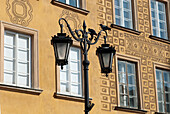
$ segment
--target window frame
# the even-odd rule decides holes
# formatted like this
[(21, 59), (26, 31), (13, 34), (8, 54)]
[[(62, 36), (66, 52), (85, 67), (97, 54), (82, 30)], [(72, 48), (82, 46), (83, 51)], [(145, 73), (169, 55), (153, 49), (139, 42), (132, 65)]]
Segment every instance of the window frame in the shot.
[[(170, 13), (169, 15), (170, 11), (170, 1), (166, 0), (154, 0), (160, 2), (161, 2), (165, 4), (165, 9), (166, 13), (165, 11), (166, 17), (166, 22), (167, 26), (166, 24), (167, 28), (167, 39), (156, 36), (154, 37), (157, 37), (161, 39), (168, 40), (170, 40)], [(149, 8), (150, 22), (150, 27), (151, 35), (153, 35), (153, 29), (152, 24), (152, 20), (151, 7), (151, 0), (149, 0)]]
[[(115, 13), (115, 0), (113, 0), (113, 15), (114, 19), (113, 17), (113, 22), (115, 25), (123, 27), (128, 29), (137, 30), (138, 29), (137, 26), (138, 28), (137, 19), (137, 10), (136, 5), (137, 7), (137, 1), (135, 0), (131, 0), (131, 9), (132, 13), (131, 14), (132, 24), (132, 28), (128, 28), (124, 26), (120, 25), (117, 25), (116, 22), (115, 16), (116, 18)], [(124, 18), (124, 17), (123, 16), (123, 18)]]
[(123, 107), (125, 106), (121, 106), (120, 103), (120, 99), (119, 84), (118, 69), (118, 60), (128, 61), (134, 63), (135, 63), (136, 71), (135, 70), (136, 74), (137, 87), (138, 91), (137, 89), (138, 99), (137, 97), (138, 101), (138, 108), (130, 108), (129, 106), (124, 108), (135, 109), (139, 110), (142, 109), (143, 109), (142, 98), (143, 100), (142, 96), (141, 83), (141, 75), (140, 70), (141, 62), (141, 58), (129, 56), (123, 54), (119, 54), (117, 53), (115, 57), (116, 59), (115, 58), (116, 68), (116, 81), (117, 85), (116, 83), (117, 89), (116, 87), (117, 91), (117, 100), (118, 98), (117, 106), (119, 107)]
[[(82, 97), (83, 99), (84, 93), (84, 88), (83, 90), (84, 86), (84, 74), (83, 76), (84, 73), (83, 68), (83, 64), (79, 64), (81, 65), (81, 93), (80, 91), (81, 95), (73, 95), (62, 93), (60, 91), (60, 68), (61, 70), (60, 66), (56, 65), (55, 67), (56, 71), (55, 75), (56, 73), (56, 97), (58, 93), (59, 96), (63, 96), (61, 95), (66, 96), (68, 96), (66, 97), (71, 96), (73, 99), (77, 97)], [(82, 63), (83, 59), (83, 53), (79, 45), (79, 42), (74, 40), (73, 39), (73, 43), (72, 47), (79, 48), (80, 48), (81, 55), (81, 59), (80, 57)]]
[[(154, 71), (154, 76), (155, 86), (155, 90), (156, 104), (156, 111), (159, 112), (159, 106), (158, 99), (157, 86), (156, 72), (156, 69), (166, 70), (170, 71), (170, 65), (168, 65), (161, 63), (155, 62), (153, 63)], [(163, 88), (164, 88), (164, 87), (163, 86)], [(166, 113), (166, 112), (165, 111), (165, 113)]]
[[(3, 84), (3, 86), (6, 85), (10, 85), (5, 83), (4, 82), (4, 37), (5, 31), (10, 31), (22, 34), (30, 35), (31, 37), (31, 77), (32, 75), (31, 80), (31, 87), (27, 88), (30, 89), (39, 89), (39, 62), (38, 45), (38, 32), (37, 30), (26, 27), (23, 27), (23, 26), (10, 23), (2, 21), (0, 21), (0, 49), (1, 47), (0, 52), (1, 56), (0, 61), (1, 61), (0, 66), (1, 64), (0, 73), (0, 84)], [(11, 87), (16, 87), (15, 89), (21, 86), (13, 86)]]

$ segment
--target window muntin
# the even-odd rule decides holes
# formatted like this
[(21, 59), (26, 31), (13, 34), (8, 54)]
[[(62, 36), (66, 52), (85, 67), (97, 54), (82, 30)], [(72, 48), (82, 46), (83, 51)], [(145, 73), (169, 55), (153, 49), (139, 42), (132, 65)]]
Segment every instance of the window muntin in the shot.
[(157, 90), (157, 94), (158, 100), (159, 112), (169, 112), (170, 114), (170, 71), (163, 70), (159, 69), (156, 69), (156, 74)]
[(131, 0), (116, 0), (114, 1), (115, 13), (115, 21), (116, 25), (118, 25), (128, 28), (132, 29), (133, 28), (132, 19), (132, 9)]
[(72, 47), (71, 46), (69, 54), (68, 65), (64, 66), (63, 70), (60, 70), (60, 93), (69, 95), (78, 96), (82, 96), (82, 82), (81, 65), (81, 50), (80, 48)]
[(58, 0), (61, 2), (68, 4), (72, 6), (79, 7), (79, 0)]
[(137, 82), (136, 71), (135, 72), (136, 68), (136, 67), (135, 63), (133, 63), (121, 60), (118, 60), (118, 71), (119, 85), (120, 101), (120, 106), (132, 108), (136, 108), (140, 107), (138, 105), (137, 88), (137, 85), (136, 80)]
[(167, 26), (166, 15), (166, 11), (165, 4), (161, 2), (155, 0), (151, 0), (151, 9), (152, 23), (152, 27), (153, 35), (164, 39), (168, 39)]
[(31, 87), (31, 38), (30, 36), (18, 33), (9, 31), (5, 31), (4, 38), (4, 83), (6, 84), (18, 86), (25, 87)]

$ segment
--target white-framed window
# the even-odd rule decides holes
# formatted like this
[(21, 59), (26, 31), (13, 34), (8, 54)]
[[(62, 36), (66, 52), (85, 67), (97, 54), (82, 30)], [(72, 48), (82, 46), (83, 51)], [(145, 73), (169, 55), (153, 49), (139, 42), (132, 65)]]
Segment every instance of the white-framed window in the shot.
[(60, 93), (63, 94), (75, 96), (82, 96), (82, 74), (81, 63), (82, 65), (81, 60), (81, 49), (76, 47), (71, 47), (70, 50), (69, 54), (68, 65), (64, 66), (63, 70), (60, 69)]
[(119, 82), (118, 80), (119, 86), (119, 94), (120, 106), (125, 107), (131, 108), (135, 108), (137, 109), (139, 108), (138, 95), (137, 77), (136, 72), (136, 64), (132, 62), (122, 60), (118, 60), (118, 78)]
[(13, 32), (5, 30), (4, 37), (4, 83), (7, 84), (16, 86), (27, 87), (31, 88), (31, 36), (23, 34), (17, 33), (18, 32)]
[(57, 0), (59, 1), (70, 5), (76, 7), (80, 7), (80, 5), (78, 4), (80, 4), (79, 0)]
[(151, 8), (152, 24), (152, 29), (153, 35), (164, 39), (168, 39), (167, 25), (166, 12), (166, 7), (165, 3), (154, 0), (151, 0)]
[(114, 0), (115, 17), (115, 24), (121, 26), (128, 28), (133, 29), (132, 16), (132, 5), (131, 0)]
[(156, 68), (156, 77), (157, 89), (158, 105), (159, 112), (163, 113), (167, 112), (170, 113), (170, 71)]

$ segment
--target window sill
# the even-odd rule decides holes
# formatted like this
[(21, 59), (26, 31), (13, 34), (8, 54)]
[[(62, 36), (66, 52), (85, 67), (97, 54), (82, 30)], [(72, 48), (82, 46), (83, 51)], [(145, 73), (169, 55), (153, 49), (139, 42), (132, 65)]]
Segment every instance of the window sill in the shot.
[(39, 95), (41, 94), (43, 90), (39, 89), (28, 88), (15, 86), (4, 84), (0, 84), (0, 90), (2, 90), (16, 92), (24, 93), (28, 94)]
[[(85, 98), (83, 97), (75, 96), (62, 94), (55, 92), (54, 94), (54, 98), (62, 99), (67, 100), (79, 102), (84, 102), (85, 100)], [(89, 98), (89, 99), (91, 103), (92, 98)]]
[(164, 39), (156, 36), (150, 35), (149, 38), (159, 41), (170, 44), (170, 40)]
[(144, 114), (148, 112), (145, 110), (136, 109), (123, 107), (115, 107), (115, 110), (123, 111), (128, 112), (137, 113)]
[(54, 5), (59, 6), (66, 9), (69, 9), (82, 14), (84, 15), (88, 15), (89, 11), (88, 11), (84, 9), (72, 6), (68, 4), (63, 3), (56, 0), (52, 0), (51, 3)]
[(137, 31), (136, 30), (124, 27), (114, 24), (111, 24), (111, 27), (114, 28), (124, 31), (132, 33), (138, 35), (140, 35), (141, 32)]

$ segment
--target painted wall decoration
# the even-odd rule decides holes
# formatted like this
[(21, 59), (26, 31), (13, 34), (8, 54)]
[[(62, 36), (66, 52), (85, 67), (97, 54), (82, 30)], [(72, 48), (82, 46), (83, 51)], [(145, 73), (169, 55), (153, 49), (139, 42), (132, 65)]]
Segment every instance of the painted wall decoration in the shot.
[[(65, 18), (70, 25), (70, 27), (73, 29), (71, 30), (79, 29), (83, 29), (81, 27), (83, 26), (81, 24), (84, 22), (80, 20), (78, 15), (75, 13), (68, 10), (63, 10), (60, 16), (58, 17), (63, 18)], [(70, 35), (68, 28), (65, 26), (63, 27), (65, 27), (64, 30), (66, 31), (63, 31)], [(62, 24), (67, 25), (65, 23)]]
[(33, 10), (31, 4), (30, 5), (29, 0), (7, 0), (6, 2), (7, 8), (6, 6), (6, 10), (11, 22), (15, 24), (18, 24), (24, 26), (28, 26), (30, 22), (33, 18), (32, 11), (33, 13)]

